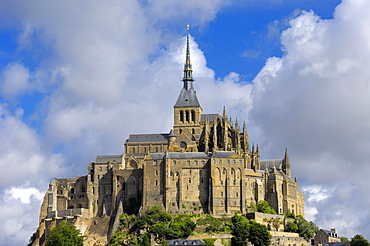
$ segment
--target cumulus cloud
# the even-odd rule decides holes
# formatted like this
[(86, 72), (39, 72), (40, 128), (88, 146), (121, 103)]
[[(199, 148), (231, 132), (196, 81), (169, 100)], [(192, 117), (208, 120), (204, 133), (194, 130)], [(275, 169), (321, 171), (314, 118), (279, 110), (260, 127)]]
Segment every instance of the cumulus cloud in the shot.
[(1, 73), (0, 86), (0, 90), (1, 96), (5, 97), (6, 98), (13, 98), (23, 93), (29, 89), (29, 80), (30, 76), (29, 71), (27, 68), (22, 65), (18, 63), (11, 63), (13, 64), (8, 64), (8, 65)]
[(366, 174), (370, 172), (368, 163), (370, 158), (368, 150), (370, 135), (369, 123), (370, 115), (368, 111), (370, 104), (370, 74), (369, 69), (370, 41), (368, 24), (370, 19), (363, 9), (370, 7), (367, 1), (343, 1), (335, 10), (334, 19), (324, 20), (311, 11), (304, 11), (297, 17), (290, 21), (290, 27), (281, 34), (281, 41), (285, 55), (268, 59), (265, 66), (255, 79), (252, 94), (253, 107), (248, 117), (253, 121), (253, 127), (261, 140), (262, 155), (278, 156), (285, 146), (289, 148), (294, 174), (301, 178), (301, 184), (306, 192), (306, 210), (319, 226), (329, 229), (335, 227), (341, 235), (352, 236), (356, 233), (360, 233), (368, 237), (370, 213), (361, 209), (370, 205), (365, 190), (370, 188)]

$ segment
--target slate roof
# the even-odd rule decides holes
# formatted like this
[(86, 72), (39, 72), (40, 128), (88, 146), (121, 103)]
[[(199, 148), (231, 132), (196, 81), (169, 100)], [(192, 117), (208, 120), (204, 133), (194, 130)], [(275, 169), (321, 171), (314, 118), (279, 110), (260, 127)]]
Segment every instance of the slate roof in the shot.
[(180, 239), (173, 239), (171, 240), (167, 240), (167, 244), (171, 246), (174, 245), (206, 245), (203, 241), (199, 240)]
[(109, 161), (115, 161), (117, 163), (122, 163), (122, 156), (120, 155), (107, 155), (103, 156), (96, 156), (95, 161), (93, 162), (98, 163), (104, 163), (104, 164), (108, 162)]
[(282, 170), (282, 167), (283, 159), (273, 159), (271, 160), (261, 160), (260, 163), (260, 170), (263, 171), (267, 169), (269, 172), (273, 172), (277, 173), (281, 175), (287, 180), (291, 180), (291, 177), (287, 176)]
[(332, 237), (339, 238), (338, 234), (334, 232), (330, 231), (332, 230), (327, 230), (321, 229), (327, 236)]
[(166, 153), (150, 153), (150, 158), (155, 159), (163, 159), (167, 154), (167, 158), (172, 159), (209, 159), (209, 157), (206, 153), (202, 152), (170, 152)]
[(162, 133), (158, 134), (130, 134), (129, 137), (128, 141), (129, 143), (138, 142), (168, 142), (168, 138), (169, 134), (167, 133)]
[(215, 119), (220, 119), (222, 118), (220, 114), (202, 114), (201, 116), (201, 120), (199, 121), (204, 122), (207, 118), (209, 122), (211, 122)]
[(215, 151), (213, 155), (211, 156), (214, 158), (242, 158), (241, 156), (237, 154), (233, 151)]
[(260, 163), (260, 168), (261, 170), (265, 170), (266, 168), (270, 171), (273, 171), (273, 167), (275, 167), (277, 169), (281, 169), (282, 161), (284, 160), (280, 159), (273, 159), (269, 160), (261, 160)]
[(198, 100), (196, 95), (196, 91), (192, 88), (192, 86), (188, 89), (184, 88), (186, 87), (184, 86), (181, 91), (176, 103), (175, 106), (200, 106), (200, 104)]

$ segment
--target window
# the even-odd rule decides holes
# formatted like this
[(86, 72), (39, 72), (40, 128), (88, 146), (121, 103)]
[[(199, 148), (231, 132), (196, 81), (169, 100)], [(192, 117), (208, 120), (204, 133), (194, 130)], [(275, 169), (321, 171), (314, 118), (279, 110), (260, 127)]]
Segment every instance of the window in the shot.
[(176, 161), (175, 160), (171, 162), (173, 163), (171, 164), (176, 165)]
[(159, 176), (158, 175), (158, 170), (155, 170), (155, 175)]
[(155, 185), (158, 186), (158, 180), (155, 180)]
[(213, 160), (213, 163), (216, 164), (216, 160)]
[(198, 165), (198, 161), (194, 161), (194, 165)]
[(219, 163), (220, 164), (222, 164), (222, 160), (220, 158)]
[(243, 161), (241, 160), (239, 160), (239, 164), (243, 164)]
[(236, 181), (234, 179), (233, 184), (234, 185), (236, 185)]
[(156, 160), (154, 160), (153, 163), (154, 166), (157, 166), (158, 165), (158, 161)]
[(187, 122), (189, 122), (189, 111), (185, 111), (186, 119)]
[(158, 152), (158, 147), (155, 147), (155, 152)]
[(228, 164), (230, 164), (230, 160), (228, 158), (227, 163)]
[(221, 179), (220, 184), (223, 185), (223, 181)]
[(205, 165), (205, 161), (201, 161), (201, 164), (204, 165)]
[(189, 178), (189, 183), (191, 183), (191, 178)]
[(233, 160), (233, 164), (236, 164), (236, 160)]
[(144, 153), (148, 152), (147, 151), (147, 148), (145, 146), (144, 148)]
[[(180, 111), (180, 121), (183, 122), (184, 122), (184, 112), (182, 111)], [(181, 132), (180, 131), (180, 133), (181, 133)]]
[(223, 192), (221, 192), (221, 197), (223, 197)]
[(99, 167), (99, 171), (102, 172), (102, 167)]
[(188, 164), (186, 165), (190, 165), (190, 161), (185, 162)]
[[(193, 109), (191, 112), (191, 117), (193, 122), (195, 122), (195, 117), (196, 119), (195, 115), (195, 111)], [(193, 134), (194, 134), (194, 133), (193, 132)]]
[(238, 197), (238, 192), (236, 192), (236, 197)]
[(135, 147), (133, 147), (132, 150), (133, 154), (135, 154)]
[(192, 132), (192, 134), (195, 134), (195, 129), (193, 127)]

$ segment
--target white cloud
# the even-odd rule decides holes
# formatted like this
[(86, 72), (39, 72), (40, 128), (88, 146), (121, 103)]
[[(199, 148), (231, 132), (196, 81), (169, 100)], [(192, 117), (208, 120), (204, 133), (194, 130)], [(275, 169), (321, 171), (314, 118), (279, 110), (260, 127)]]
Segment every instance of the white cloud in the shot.
[(13, 64), (8, 64), (8, 65), (2, 72), (1, 70), (0, 88), (0, 92), (3, 97), (7, 98), (11, 98), (11, 99), (28, 90), (29, 88), (29, 79), (30, 77), (29, 70), (21, 64), (17, 63), (11, 63)]
[(368, 111), (370, 107), (370, 60), (370, 39), (369, 30), (370, 16), (365, 13), (370, 3), (366, 1), (351, 1), (345, 0), (336, 9), (334, 19), (323, 20), (312, 12), (303, 11), (302, 14), (290, 21), (291, 27), (282, 33), (281, 40), (285, 54), (280, 58), (269, 58), (265, 66), (255, 79), (252, 94), (253, 107), (248, 116), (252, 122), (251, 131), (261, 139), (260, 144), (262, 156), (269, 157), (279, 156), (286, 146), (289, 150), (294, 174), (300, 177), (300, 184), (306, 192), (306, 212), (321, 227), (326, 229), (337, 228), (340, 235), (351, 237), (356, 232), (368, 237), (370, 214), (362, 209), (369, 206), (370, 202), (366, 195), (370, 185), (366, 176), (369, 171), (368, 161), (370, 157), (368, 150), (370, 135), (370, 115)]

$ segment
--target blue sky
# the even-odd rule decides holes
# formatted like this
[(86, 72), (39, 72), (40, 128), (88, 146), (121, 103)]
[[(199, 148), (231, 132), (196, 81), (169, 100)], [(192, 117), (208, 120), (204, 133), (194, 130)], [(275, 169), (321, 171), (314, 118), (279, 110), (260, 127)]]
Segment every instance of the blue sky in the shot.
[(52, 179), (85, 175), (87, 166), (98, 155), (123, 153), (123, 142), (130, 133), (168, 132), (172, 126), (172, 107), (180, 91), (185, 47), (185, 24), (191, 24), (191, 53), (197, 94), (205, 113), (216, 113), (226, 106), (229, 115), (240, 122), (246, 120), (251, 143), (259, 143), (262, 159), (283, 158), (286, 147), (289, 151), (294, 175), (298, 178), (300, 189), (305, 192), (306, 218), (314, 221), (323, 229), (337, 228), (339, 235), (351, 237), (357, 232), (370, 239), (370, 212), (365, 210), (370, 204), (367, 194), (370, 186), (367, 176), (369, 172), (370, 102), (370, 44), (370, 18), (366, 11), (370, 4), (364, 0), (284, 1), (274, 0), (228, 1), (215, 0), (157, 1), (116, 0), (103, 3), (96, 1), (50, 1), (46, 2), (13, 0), (0, 2), (0, 166), (4, 171), (0, 173), (0, 210), (2, 245), (17, 245), (26, 243), (38, 225), (38, 215), (42, 197)]

